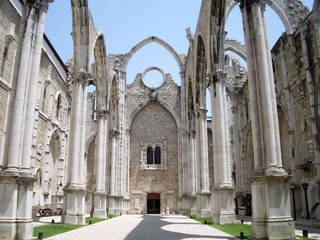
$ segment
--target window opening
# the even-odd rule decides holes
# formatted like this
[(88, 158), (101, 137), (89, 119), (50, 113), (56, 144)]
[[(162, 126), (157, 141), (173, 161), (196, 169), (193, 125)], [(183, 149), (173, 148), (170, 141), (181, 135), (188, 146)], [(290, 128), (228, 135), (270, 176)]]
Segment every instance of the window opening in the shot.
[(147, 164), (153, 164), (153, 149), (150, 145), (147, 149)]
[(2, 63), (3, 61), (1, 68), (0, 76), (3, 77), (4, 75), (5, 66), (7, 61), (9, 48), (9, 41), (6, 41), (5, 46), (5, 48), (3, 54), (3, 59)]
[(57, 119), (59, 117), (59, 113), (61, 106), (61, 94), (59, 94), (57, 102), (56, 115)]
[(161, 149), (158, 145), (155, 149), (155, 164), (161, 164)]

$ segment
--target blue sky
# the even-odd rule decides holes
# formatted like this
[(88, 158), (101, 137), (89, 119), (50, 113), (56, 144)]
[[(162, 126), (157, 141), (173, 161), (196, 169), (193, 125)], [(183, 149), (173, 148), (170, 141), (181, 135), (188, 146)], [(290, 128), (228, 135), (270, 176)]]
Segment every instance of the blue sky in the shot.
[[(97, 29), (105, 32), (107, 50), (107, 54), (114, 53), (127, 53), (136, 44), (146, 38), (153, 35), (158, 37), (166, 41), (179, 53), (187, 53), (189, 43), (186, 38), (185, 29), (190, 26), (192, 31), (195, 31), (201, 4), (201, 0), (161, 0), (156, 1), (144, 0), (89, 0), (89, 6)], [(60, 0), (56, 0), (49, 8), (45, 32), (64, 62), (72, 57), (73, 51), (72, 39), (70, 34), (72, 30), (71, 5), (70, 1)], [(177, 64), (169, 52), (157, 44), (153, 43), (143, 48), (134, 55), (129, 63), (127, 70), (127, 82), (131, 83), (134, 79), (137, 73), (142, 72), (147, 68), (151, 66), (156, 66), (161, 68), (167, 73), (171, 73), (175, 81), (179, 84), (179, 70)], [(229, 17), (227, 25), (228, 38), (237, 40), (244, 43), (243, 38), (242, 22), (239, 7), (235, 7)], [(281, 35), (284, 30), (283, 25), (278, 17), (272, 10), (267, 8), (267, 17), (271, 47)], [(153, 76), (155, 80), (155, 84), (161, 80), (161, 75), (155, 72), (150, 72), (149, 77)], [(302, 2), (311, 9), (313, 4), (313, 0), (303, 0)]]

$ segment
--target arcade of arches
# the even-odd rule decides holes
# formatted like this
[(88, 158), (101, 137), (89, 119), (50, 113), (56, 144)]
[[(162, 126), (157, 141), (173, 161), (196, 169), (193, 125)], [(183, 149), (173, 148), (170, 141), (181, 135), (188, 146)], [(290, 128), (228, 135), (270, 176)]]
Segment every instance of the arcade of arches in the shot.
[[(215, 224), (234, 223), (236, 214), (252, 216), (252, 234), (255, 239), (294, 239), (294, 218), (320, 218), (320, 210), (310, 211), (320, 199), (320, 81), (320, 16), (319, 1), (315, 0), (311, 13), (299, 0), (203, 0), (195, 34), (186, 29), (186, 39), (190, 45), (187, 53), (179, 54), (164, 40), (152, 36), (140, 42), (127, 54), (106, 54), (104, 35), (95, 28), (86, 0), (71, 0), (73, 21), (74, 54), (68, 63), (63, 63), (44, 33), (46, 14), (53, 0), (0, 0), (0, 239), (32, 239), (32, 220), (42, 208), (50, 208), (54, 214), (62, 212), (62, 222), (83, 225), (87, 212), (94, 217), (105, 218), (107, 214), (135, 214), (164, 213), (194, 214), (200, 217), (212, 217)], [(149, 43), (155, 43), (167, 50), (176, 61), (181, 79), (176, 79), (157, 66), (151, 66), (142, 73), (138, 73), (132, 85), (126, 82), (126, 67), (135, 53)], [(236, 5), (240, 6), (246, 45), (225, 38), (225, 26), (229, 13)], [(279, 15), (286, 29), (270, 52), (265, 13), (267, 4)], [(159, 86), (152, 86), (146, 82), (145, 76), (151, 69), (161, 73), (163, 80)], [(239, 56), (247, 62), (247, 68), (241, 65)], [(88, 85), (95, 85), (95, 91), (88, 91)], [(213, 117), (206, 116), (209, 106)]]

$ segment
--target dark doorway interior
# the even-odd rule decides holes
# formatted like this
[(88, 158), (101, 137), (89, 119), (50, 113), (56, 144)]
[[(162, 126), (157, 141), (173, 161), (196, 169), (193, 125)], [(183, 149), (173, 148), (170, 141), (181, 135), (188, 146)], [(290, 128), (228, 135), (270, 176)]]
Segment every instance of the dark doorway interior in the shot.
[(160, 194), (156, 193), (149, 193), (147, 196), (147, 213), (150, 214), (160, 214)]

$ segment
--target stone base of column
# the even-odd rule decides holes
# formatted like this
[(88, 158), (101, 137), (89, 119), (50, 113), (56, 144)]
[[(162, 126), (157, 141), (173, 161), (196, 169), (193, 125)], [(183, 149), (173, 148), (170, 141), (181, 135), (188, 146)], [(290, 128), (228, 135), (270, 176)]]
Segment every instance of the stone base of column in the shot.
[(195, 195), (191, 195), (190, 198), (190, 215), (193, 215), (191, 216), (196, 215), (197, 217), (198, 212), (197, 201), (197, 197)]
[(192, 215), (191, 212), (192, 207), (193, 203), (193, 199), (196, 197), (189, 195), (185, 194), (185, 196), (184, 194), (180, 200), (181, 204), (180, 205), (179, 212), (184, 215)]
[(72, 185), (68, 186), (64, 189), (64, 195), (63, 210), (62, 219), (61, 219), (63, 223), (77, 225), (85, 225), (85, 190), (83, 186), (70, 186)]
[(95, 192), (93, 198), (93, 208), (92, 217), (95, 218), (101, 218), (105, 219), (107, 218), (106, 203), (106, 193), (104, 192)]
[(235, 223), (234, 200), (234, 190), (231, 186), (229, 187), (222, 187), (213, 190), (212, 199), (212, 219), (214, 224), (230, 224)]
[(129, 214), (130, 206), (130, 202), (131, 204), (130, 199), (125, 198), (123, 201), (123, 210), (122, 214)]
[(109, 208), (108, 210), (109, 214), (114, 215), (122, 215), (123, 213), (123, 196), (109, 196)]
[(252, 200), (253, 211), (252, 224), (252, 235), (254, 239), (295, 239), (295, 227), (293, 218), (291, 216), (290, 195), (290, 191), (288, 182), (290, 178), (289, 176), (268, 176), (264, 177), (255, 177), (251, 178)]
[(196, 200), (197, 198), (197, 210), (198, 208), (197, 214), (196, 214), (198, 218), (210, 217), (211, 215), (211, 194), (210, 192), (206, 192), (204, 193), (198, 194)]
[(32, 239), (33, 230), (32, 217), (32, 206), (33, 190), (32, 190), (34, 179), (30, 173), (16, 172), (10, 172), (2, 171), (0, 174), (0, 197), (1, 201), (0, 208), (0, 239), (9, 239), (19, 240)]

